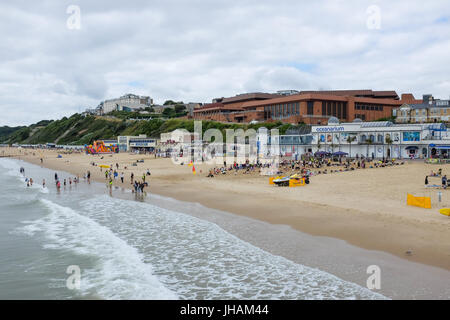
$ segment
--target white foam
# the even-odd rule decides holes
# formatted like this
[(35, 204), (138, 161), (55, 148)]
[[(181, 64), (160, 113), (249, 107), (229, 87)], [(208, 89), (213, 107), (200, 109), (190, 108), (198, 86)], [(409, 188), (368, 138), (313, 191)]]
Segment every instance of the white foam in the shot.
[(84, 255), (96, 258), (99, 262), (95, 268), (82, 271), (81, 288), (79, 292), (83, 295), (98, 295), (105, 299), (177, 299), (176, 295), (164, 286), (153, 274), (151, 265), (144, 262), (142, 256), (137, 249), (130, 246), (123, 240), (114, 235), (109, 229), (67, 207), (61, 206), (51, 201), (42, 199), (39, 201), (51, 211), (48, 215), (21, 228), (22, 232), (32, 236), (39, 231), (43, 232), (49, 241), (44, 248), (68, 250), (80, 255)]
[(150, 204), (111, 198), (107, 196), (97, 196), (94, 200), (81, 203), (87, 215), (102, 225), (106, 226), (113, 232), (143, 253), (144, 259), (152, 264), (155, 274), (171, 289), (184, 299), (381, 299), (385, 297), (352, 283), (344, 281), (326, 272), (294, 263), (282, 257), (272, 255), (228, 233), (214, 224), (191, 216), (160, 208)]

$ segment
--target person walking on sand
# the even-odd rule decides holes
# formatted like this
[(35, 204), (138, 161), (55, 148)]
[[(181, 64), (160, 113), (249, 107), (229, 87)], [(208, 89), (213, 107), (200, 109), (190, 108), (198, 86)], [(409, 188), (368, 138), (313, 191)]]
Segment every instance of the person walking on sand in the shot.
[(445, 190), (447, 187), (447, 178), (445, 174), (442, 178), (442, 186)]
[(122, 172), (120, 177), (122, 185), (124, 182), (124, 173)]
[(429, 182), (428, 181), (428, 176), (426, 176), (425, 181), (425, 186), (428, 186)]
[(131, 184), (133, 184), (134, 179), (134, 175), (132, 172), (131, 174)]

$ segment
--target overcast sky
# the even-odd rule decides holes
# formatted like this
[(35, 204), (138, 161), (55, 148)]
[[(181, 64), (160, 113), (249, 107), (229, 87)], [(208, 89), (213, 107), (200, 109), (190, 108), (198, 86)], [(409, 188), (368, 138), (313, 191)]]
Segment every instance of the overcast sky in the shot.
[[(321, 89), (358, 89), (395, 90), (399, 93), (412, 92), (418, 97), (425, 93), (432, 93), (435, 97), (448, 99), (450, 94), (450, 0), (420, 1), (379, 1), (349, 0), (344, 1), (258, 0), (196, 0), (174, 1), (53, 0), (31, 1), (12, 0), (0, 2), (0, 125), (26, 125), (45, 119), (55, 119), (97, 106), (100, 101), (130, 93), (152, 96), (157, 104), (169, 99), (187, 102), (210, 102), (212, 98), (247, 92), (273, 92), (284, 89), (310, 90)], [(80, 9), (79, 20), (76, 8), (73, 4)]]

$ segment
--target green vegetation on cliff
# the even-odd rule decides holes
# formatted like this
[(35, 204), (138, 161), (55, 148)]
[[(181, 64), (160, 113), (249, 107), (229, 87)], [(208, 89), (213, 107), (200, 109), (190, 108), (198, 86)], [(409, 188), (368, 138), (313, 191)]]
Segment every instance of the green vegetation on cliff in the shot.
[[(98, 139), (112, 139), (122, 135), (134, 135), (144, 134), (150, 137), (159, 138), (161, 133), (169, 132), (179, 129), (185, 129), (190, 132), (194, 132), (194, 120), (180, 119), (175, 119), (163, 120), (158, 118), (156, 119), (136, 121), (131, 120), (127, 117), (121, 117), (120, 114), (108, 117), (86, 116), (79, 114), (75, 114), (68, 118), (65, 117), (59, 120), (53, 121), (44, 120), (27, 127), (0, 127), (0, 143), (41, 144), (50, 143), (54, 143), (62, 145), (80, 145), (89, 144)], [(225, 129), (257, 129), (265, 126), (268, 130), (277, 128), (283, 134), (290, 129), (303, 129), (308, 128), (304, 125), (294, 126), (280, 122), (251, 124), (233, 124), (210, 121), (202, 121), (202, 128), (203, 133), (207, 130), (213, 128), (220, 129), (225, 137)]]

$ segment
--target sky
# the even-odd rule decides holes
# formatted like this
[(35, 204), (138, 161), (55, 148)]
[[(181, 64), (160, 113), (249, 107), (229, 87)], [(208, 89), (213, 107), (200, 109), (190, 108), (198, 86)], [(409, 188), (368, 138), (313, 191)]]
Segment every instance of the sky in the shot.
[(103, 100), (118, 97), (128, 93), (151, 96), (158, 105), (169, 100), (189, 102), (208, 102), (217, 97), (226, 97), (247, 92), (273, 92), (290, 89), (298, 90), (347, 89), (396, 90), (398, 94), (411, 92), (417, 97), (431, 93), (437, 98), (448, 99), (450, 95), (450, 0), (421, 1), (411, 0), (386, 1), (378, 0), (318, 0), (314, 1), (292, 0), (184, 0), (128, 0), (124, 1), (104, 0), (52, 0), (32, 1), (14, 0), (0, 2), (0, 126), (28, 125), (44, 119), (56, 119), (95, 107)]

